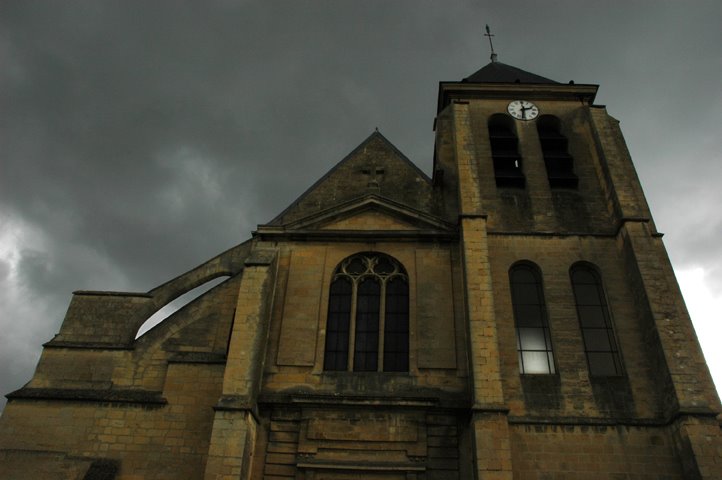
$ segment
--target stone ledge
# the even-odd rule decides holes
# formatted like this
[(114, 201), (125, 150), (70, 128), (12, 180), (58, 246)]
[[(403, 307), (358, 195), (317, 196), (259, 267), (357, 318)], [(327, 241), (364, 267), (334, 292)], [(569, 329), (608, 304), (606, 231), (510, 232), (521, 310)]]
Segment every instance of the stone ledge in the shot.
[(162, 396), (162, 392), (158, 391), (136, 390), (111, 390), (46, 388), (35, 388), (25, 387), (10, 393), (6, 397), (9, 401), (18, 400), (35, 400), (68, 401), (120, 404), (137, 404), (142, 406), (155, 407), (160, 407), (167, 404), (167, 400)]
[(250, 397), (246, 395), (222, 395), (216, 404), (212, 409), (216, 412), (226, 412), (248, 414), (252, 417), (257, 424), (261, 424), (261, 418), (259, 414), (257, 404), (253, 403)]
[(476, 404), (471, 407), (471, 412), (474, 414), (502, 414), (507, 415), (511, 409), (507, 405), (503, 404)]
[(290, 230), (286, 231), (259, 231), (253, 232), (254, 237), (262, 239), (285, 240), (295, 241), (306, 240), (318, 240), (347, 242), (377, 240), (391, 240), (428, 242), (432, 241), (443, 241), (450, 242), (458, 240), (458, 233), (427, 230), (378, 230)]
[(271, 265), (276, 256), (277, 251), (268, 249), (258, 249), (251, 252), (249, 256), (245, 259), (244, 264), (246, 267), (253, 266), (267, 266)]
[(399, 463), (377, 463), (365, 462), (361, 465), (353, 462), (335, 462), (313, 461), (297, 462), (297, 467), (300, 469), (337, 470), (359, 472), (422, 472), (426, 471), (426, 467), (422, 465)]
[(250, 397), (246, 395), (227, 395), (227, 394), (220, 397), (214, 409), (218, 411), (252, 411), (255, 406)]
[(685, 407), (681, 408), (671, 416), (668, 420), (669, 424), (677, 420), (682, 417), (705, 417), (719, 419), (722, 414), (718, 411), (713, 410), (706, 407)]
[(75, 295), (92, 296), (100, 296), (123, 297), (134, 297), (149, 298), (153, 298), (153, 294), (138, 292), (127, 292), (105, 291), (79, 290), (71, 292)]
[(580, 426), (618, 426), (663, 427), (671, 424), (683, 417), (696, 417), (713, 418), (717, 419), (718, 413), (705, 408), (700, 408), (696, 409), (688, 409), (682, 410), (669, 417), (661, 418), (596, 417), (551, 417), (521, 416), (508, 416), (508, 424), (529, 425), (539, 425)]
[(663, 419), (643, 419), (621, 418), (599, 417), (558, 417), (554, 418), (546, 417), (518, 416), (508, 416), (508, 423), (511, 425), (533, 425), (556, 426), (572, 427), (577, 426), (605, 426), (609, 427), (618, 426), (665, 426), (669, 423)]
[(562, 238), (573, 237), (588, 237), (611, 238), (616, 238), (618, 233), (610, 232), (593, 232), (571, 231), (566, 232), (556, 231), (513, 231), (493, 230), (489, 229), (487, 232), (487, 236), (516, 236), (539, 237), (547, 237), (551, 238), (556, 237)]
[[(440, 406), (440, 399), (431, 397), (415, 397), (379, 395), (352, 395), (312, 394), (293, 393), (289, 394), (262, 394), (259, 398), (259, 404), (285, 404), (315, 406), (348, 406), (411, 407), (424, 408)], [(468, 403), (459, 401), (459, 405), (445, 408), (468, 409)]]
[(98, 342), (81, 342), (63, 341), (51, 340), (42, 345), (45, 348), (56, 348), (79, 349), (102, 350), (133, 350), (133, 346), (128, 344), (120, 343)]

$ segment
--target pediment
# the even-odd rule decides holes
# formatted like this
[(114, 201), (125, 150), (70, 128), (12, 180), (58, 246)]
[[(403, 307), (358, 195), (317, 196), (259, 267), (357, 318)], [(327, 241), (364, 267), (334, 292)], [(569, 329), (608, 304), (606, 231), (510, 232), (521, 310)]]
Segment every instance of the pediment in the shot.
[(392, 216), (385, 212), (374, 210), (368, 210), (343, 218), (337, 219), (319, 227), (324, 230), (418, 230), (416, 226), (402, 219)]
[(342, 232), (346, 234), (361, 233), (387, 233), (396, 232), (400, 234), (412, 234), (417, 233), (432, 234), (449, 234), (455, 232), (455, 226), (448, 223), (437, 217), (375, 195), (368, 195), (360, 199), (345, 203), (281, 226), (271, 225), (263, 225), (258, 227), (258, 233), (263, 234), (281, 233), (290, 234), (298, 233), (337, 234)]

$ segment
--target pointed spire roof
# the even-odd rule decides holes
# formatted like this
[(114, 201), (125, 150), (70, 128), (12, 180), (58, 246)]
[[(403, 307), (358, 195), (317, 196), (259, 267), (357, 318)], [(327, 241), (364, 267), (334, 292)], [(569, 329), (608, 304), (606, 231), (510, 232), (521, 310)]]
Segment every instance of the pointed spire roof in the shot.
[(462, 82), (473, 83), (510, 83), (556, 84), (560, 83), (546, 78), (497, 61), (493, 61), (469, 76), (462, 80)]

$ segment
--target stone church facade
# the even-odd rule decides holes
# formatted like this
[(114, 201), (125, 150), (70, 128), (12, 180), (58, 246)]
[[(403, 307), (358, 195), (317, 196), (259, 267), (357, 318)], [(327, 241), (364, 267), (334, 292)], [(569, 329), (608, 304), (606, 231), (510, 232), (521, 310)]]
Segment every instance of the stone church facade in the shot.
[[(382, 135), (376, 131), (271, 222), (258, 226), (251, 239), (147, 293), (75, 291), (59, 334), (46, 344), (33, 379), (10, 395), (0, 422), (0, 478), (124, 479), (562, 479), (722, 479), (720, 404), (664, 248), (652, 218), (616, 119), (594, 102), (597, 85), (562, 84), (495, 61), (460, 82), (440, 82), (432, 178), (418, 169)], [(152, 314), (182, 294), (219, 277), (226, 279), (136, 339), (137, 330)]]

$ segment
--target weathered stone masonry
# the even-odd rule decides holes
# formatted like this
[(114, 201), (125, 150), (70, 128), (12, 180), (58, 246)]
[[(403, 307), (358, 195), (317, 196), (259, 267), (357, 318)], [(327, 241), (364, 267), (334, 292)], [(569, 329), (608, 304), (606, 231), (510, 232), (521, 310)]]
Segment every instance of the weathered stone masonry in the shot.
[[(23, 388), (10, 394), (0, 422), (0, 478), (121, 479), (509, 479), (722, 479), (722, 440), (719, 420), (720, 404), (659, 234), (652, 219), (617, 121), (593, 102), (598, 86), (561, 84), (495, 61), (462, 81), (440, 83), (432, 178), (428, 177), (376, 131), (273, 220), (254, 231), (251, 239), (147, 293), (75, 292), (59, 333), (46, 344), (35, 374)], [(543, 314), (554, 371), (520, 374), (521, 336), (527, 311), (515, 303), (508, 272), (521, 262), (539, 271)], [(621, 366), (619, 375), (590, 374), (590, 346), (569, 275), (574, 265), (589, 265), (601, 278), (607, 337)], [(137, 331), (151, 315), (181, 295), (218, 277), (223, 281), (138, 338)], [(552, 138), (564, 162), (556, 166), (543, 148), (539, 121), (559, 125)], [(541, 117), (515, 119), (506, 112), (511, 101), (533, 101)], [(404, 269), (394, 287), (384, 279), (383, 258), (390, 258)], [(364, 266), (344, 264), (362, 253), (377, 264), (373, 280), (365, 280)], [(331, 347), (349, 362), (346, 368), (330, 368), (323, 362)], [(405, 351), (404, 368), (386, 368), (384, 358)], [(345, 284), (335, 277), (342, 263), (359, 275)], [(370, 351), (379, 363), (373, 369), (353, 362)], [(512, 185), (499, 180), (503, 160), (516, 177)], [(561, 184), (550, 181), (552, 172), (574, 180)], [(507, 130), (490, 134), (497, 122)], [(510, 151), (519, 162), (509, 167)]]

